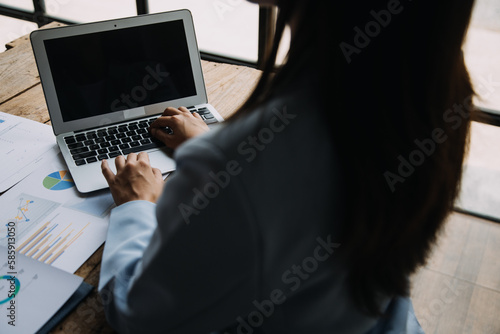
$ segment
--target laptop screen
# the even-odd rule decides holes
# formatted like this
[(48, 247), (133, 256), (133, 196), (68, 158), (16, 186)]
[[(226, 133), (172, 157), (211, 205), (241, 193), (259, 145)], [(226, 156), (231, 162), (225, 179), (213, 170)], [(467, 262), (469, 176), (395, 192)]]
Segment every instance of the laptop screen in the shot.
[(149, 105), (196, 95), (196, 90), (183, 21), (176, 20), (148, 25), (81, 35), (45, 40), (44, 43), (63, 120), (66, 122)]

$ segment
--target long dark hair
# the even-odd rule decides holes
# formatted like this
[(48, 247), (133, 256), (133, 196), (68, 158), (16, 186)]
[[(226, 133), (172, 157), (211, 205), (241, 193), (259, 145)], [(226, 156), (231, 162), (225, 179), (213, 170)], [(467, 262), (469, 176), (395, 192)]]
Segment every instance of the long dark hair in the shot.
[[(293, 80), (294, 74), (305, 68), (319, 76), (318, 97), (324, 103), (323, 116), (330, 125), (332, 141), (341, 163), (346, 203), (343, 214), (342, 248), (347, 268), (352, 296), (361, 308), (371, 314), (380, 314), (377, 304), (378, 296), (408, 295), (408, 278), (418, 266), (423, 265), (447, 216), (451, 211), (460, 186), (462, 164), (467, 147), (473, 91), (464, 62), (461, 48), (468, 25), (474, 0), (412, 1), (318, 1), (282, 0), (280, 4), (274, 47), (256, 89), (233, 119), (237, 119), (271, 98)], [(293, 22), (296, 30), (292, 40), (287, 62), (275, 73), (276, 54), (286, 22)]]

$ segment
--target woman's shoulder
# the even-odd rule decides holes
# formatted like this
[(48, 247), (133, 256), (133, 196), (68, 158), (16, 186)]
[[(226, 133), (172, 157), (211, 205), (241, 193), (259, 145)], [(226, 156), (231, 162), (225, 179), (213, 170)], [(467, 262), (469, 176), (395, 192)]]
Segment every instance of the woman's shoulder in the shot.
[[(180, 147), (176, 153), (176, 158), (185, 156), (187, 154), (201, 154), (201, 156), (208, 154), (224, 154), (230, 156), (236, 154), (240, 155), (245, 146), (259, 146), (259, 142), (265, 142), (272, 141), (279, 135), (297, 136), (306, 129), (314, 129), (319, 130), (324, 125), (321, 119), (321, 109), (316, 95), (313, 90), (303, 85), (298, 85), (297, 87), (275, 97), (238, 119), (220, 123), (216, 128), (197, 138), (190, 140)], [(322, 131), (314, 131), (315, 136)]]

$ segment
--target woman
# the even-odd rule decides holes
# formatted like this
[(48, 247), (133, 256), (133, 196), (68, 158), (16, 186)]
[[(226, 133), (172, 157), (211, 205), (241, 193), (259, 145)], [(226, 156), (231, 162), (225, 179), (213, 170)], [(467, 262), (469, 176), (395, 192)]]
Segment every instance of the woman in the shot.
[[(118, 207), (113, 210), (101, 270), (100, 290), (110, 324), (121, 332), (136, 333), (325, 333), (382, 333), (391, 328), (397, 333), (420, 332), (408, 297), (408, 277), (424, 262), (457, 195), (469, 129), (472, 89), (460, 50), (474, 1), (355, 1), (322, 1), (284, 0), (277, 3), (280, 9), (274, 48), (257, 88), (243, 107), (220, 130), (208, 132), (200, 118), (184, 109), (169, 108), (151, 127), (152, 134), (176, 150), (177, 170), (164, 186), (159, 171), (149, 165), (146, 153), (116, 158), (117, 176), (103, 163), (103, 171)], [(286, 64), (273, 74), (278, 45), (286, 24), (292, 28), (292, 41)], [(174, 131), (172, 135), (159, 130), (166, 125)]]

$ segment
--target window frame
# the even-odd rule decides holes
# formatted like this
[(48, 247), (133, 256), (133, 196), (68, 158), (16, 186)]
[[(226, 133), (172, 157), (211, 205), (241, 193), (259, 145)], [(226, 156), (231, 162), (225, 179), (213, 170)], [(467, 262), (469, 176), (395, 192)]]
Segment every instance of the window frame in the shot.
[[(259, 6), (258, 57), (257, 62), (253, 62), (202, 51), (200, 53), (202, 59), (210, 61), (239, 65), (262, 69), (264, 65), (266, 57), (270, 53), (276, 24), (277, 8), (273, 6)], [(56, 17), (49, 16), (46, 12), (45, 0), (33, 0), (34, 11), (33, 12), (0, 4), (0, 15), (6, 16), (35, 23), (40, 27), (54, 21), (69, 25), (76, 24), (75, 22)], [(475, 121), (500, 126), (500, 115), (496, 112), (490, 109), (478, 107), (479, 111), (474, 118)], [(137, 15), (149, 14), (149, 0), (136, 0)]]
[[(245, 66), (262, 69), (266, 58), (270, 52), (274, 33), (274, 29), (276, 22), (277, 11), (276, 7), (268, 6), (259, 6), (259, 13), (258, 51), (258, 57), (257, 62), (254, 62), (202, 51), (200, 53), (202, 59), (210, 61), (226, 63)], [(18, 19), (36, 23), (39, 28), (54, 21), (69, 25), (79, 23), (48, 15), (46, 11), (45, 0), (33, 0), (34, 11), (33, 12), (0, 4), (0, 15), (6, 16)], [(136, 9), (137, 15), (149, 14), (149, 0), (136, 0)]]

